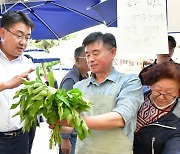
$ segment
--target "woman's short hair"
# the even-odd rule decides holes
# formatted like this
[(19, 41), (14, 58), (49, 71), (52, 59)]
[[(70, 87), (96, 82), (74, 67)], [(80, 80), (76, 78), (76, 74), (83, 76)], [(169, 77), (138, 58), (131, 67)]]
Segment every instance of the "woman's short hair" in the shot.
[(162, 62), (164, 63), (157, 64), (151, 67), (144, 73), (143, 74), (143, 78), (146, 85), (150, 85), (150, 86), (157, 82), (158, 81), (162, 79), (172, 79), (176, 81), (177, 81), (179, 89), (180, 89), (180, 64), (173, 62)]

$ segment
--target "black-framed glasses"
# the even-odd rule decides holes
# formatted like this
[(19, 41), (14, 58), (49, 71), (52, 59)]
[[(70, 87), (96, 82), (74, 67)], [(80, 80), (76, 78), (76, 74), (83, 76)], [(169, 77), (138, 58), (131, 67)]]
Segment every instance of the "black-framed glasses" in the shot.
[(20, 35), (14, 33), (7, 28), (4, 28), (18, 39), (21, 40), (25, 39), (27, 42), (32, 39), (31, 38), (30, 36)]
[(173, 96), (169, 94), (162, 94), (162, 93), (155, 90), (152, 90), (152, 95), (156, 97), (158, 97), (162, 95), (164, 98), (165, 99), (169, 101), (173, 101), (176, 97), (177, 96)]

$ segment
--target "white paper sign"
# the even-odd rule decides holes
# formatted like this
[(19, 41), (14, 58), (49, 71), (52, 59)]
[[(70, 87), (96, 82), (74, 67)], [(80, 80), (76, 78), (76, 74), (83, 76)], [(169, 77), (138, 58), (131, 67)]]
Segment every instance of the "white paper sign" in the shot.
[(118, 19), (118, 31), (119, 35), (117, 39), (118, 48), (118, 52), (123, 53), (155, 53), (168, 53), (168, 38), (166, 14), (166, 1), (164, 0), (117, 0), (117, 7), (118, 13), (117, 11)]

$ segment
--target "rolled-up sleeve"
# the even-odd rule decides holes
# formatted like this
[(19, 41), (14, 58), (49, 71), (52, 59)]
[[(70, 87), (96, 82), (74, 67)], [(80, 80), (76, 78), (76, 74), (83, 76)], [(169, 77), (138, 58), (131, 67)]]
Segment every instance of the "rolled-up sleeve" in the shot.
[(116, 101), (116, 105), (114, 109), (113, 110), (114, 112), (118, 112), (122, 116), (124, 120), (126, 125), (133, 119), (137, 116), (137, 113), (144, 100), (143, 92), (142, 89), (142, 85), (140, 79), (135, 75), (132, 74), (128, 75), (121, 80), (120, 81), (119, 93), (117, 95)]

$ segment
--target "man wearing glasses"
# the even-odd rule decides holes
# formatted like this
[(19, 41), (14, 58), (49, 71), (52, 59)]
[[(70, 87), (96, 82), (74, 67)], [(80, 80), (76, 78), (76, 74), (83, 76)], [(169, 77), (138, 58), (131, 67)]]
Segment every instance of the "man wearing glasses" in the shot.
[(10, 110), (11, 105), (18, 101), (12, 97), (16, 94), (15, 93), (20, 87), (21, 81), (23, 77), (28, 78), (28, 75), (32, 72), (34, 67), (32, 62), (22, 55), (27, 46), (28, 41), (30, 40), (31, 32), (34, 26), (31, 20), (25, 13), (21, 12), (8, 12), (3, 15), (1, 22), (0, 35), (1, 39), (0, 46), (0, 68), (1, 72), (0, 83), (0, 154), (28, 154), (28, 133), (23, 133), (22, 128), (23, 125), (20, 120), (20, 116), (11, 117), (16, 113), (17, 113), (19, 109)]

